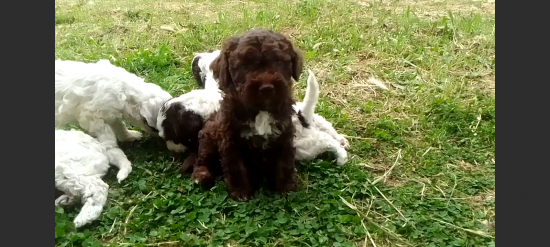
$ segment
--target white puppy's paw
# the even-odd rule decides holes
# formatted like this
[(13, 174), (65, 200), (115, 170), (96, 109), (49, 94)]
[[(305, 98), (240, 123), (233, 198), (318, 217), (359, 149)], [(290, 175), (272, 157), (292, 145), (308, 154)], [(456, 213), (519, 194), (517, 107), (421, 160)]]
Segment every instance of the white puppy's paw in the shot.
[(347, 150), (350, 146), (350, 145), (348, 141), (345, 137), (341, 136), (340, 136), (339, 140), (338, 140), (340, 144), (341, 147)]
[(141, 140), (142, 136), (142, 133), (138, 131), (130, 130), (128, 130), (126, 136), (127, 137), (122, 138), (122, 140), (120, 141), (129, 142), (135, 141), (137, 140)]
[(129, 166), (124, 166), (128, 168), (126, 168), (120, 169), (118, 173), (117, 174), (117, 179), (120, 184), (124, 179), (126, 179), (127, 178), (129, 174), (132, 170), (132, 169), (131, 165), (127, 165)]
[(167, 141), (166, 144), (167, 148), (171, 151), (180, 153), (184, 153), (187, 149), (188, 148), (181, 144), (176, 144), (172, 141)]
[(80, 215), (76, 216), (73, 222), (75, 226), (75, 228), (78, 228), (83, 226), (90, 222), (88, 222), (80, 217)]
[(339, 165), (340, 166), (346, 164), (348, 160), (348, 156), (346, 151), (344, 150), (343, 150), (338, 153), (338, 157), (336, 161), (337, 165)]

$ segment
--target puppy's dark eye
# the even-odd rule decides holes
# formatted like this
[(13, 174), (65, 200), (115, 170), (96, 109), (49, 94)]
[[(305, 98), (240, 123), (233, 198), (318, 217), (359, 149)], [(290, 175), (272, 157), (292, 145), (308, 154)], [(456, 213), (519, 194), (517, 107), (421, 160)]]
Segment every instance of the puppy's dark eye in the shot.
[(260, 61), (258, 60), (251, 60), (241, 64), (237, 67), (241, 67), (245, 69), (253, 69), (259, 66), (260, 65)]

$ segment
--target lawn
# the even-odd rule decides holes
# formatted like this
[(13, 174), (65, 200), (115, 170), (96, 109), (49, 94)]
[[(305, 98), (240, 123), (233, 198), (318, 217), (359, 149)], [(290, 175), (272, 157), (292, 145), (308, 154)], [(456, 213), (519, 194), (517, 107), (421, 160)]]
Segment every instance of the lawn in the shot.
[[(284, 196), (261, 190), (251, 201), (237, 202), (228, 197), (224, 183), (220, 180), (212, 190), (203, 190), (191, 183), (190, 176), (176, 173), (183, 157), (168, 152), (161, 140), (150, 138), (121, 146), (133, 164), (134, 170), (122, 184), (117, 183), (114, 168), (104, 179), (111, 186), (108, 201), (100, 218), (83, 229), (75, 230), (71, 222), (80, 209), (55, 209), (55, 246), (418, 246), (494, 246), (495, 200), (495, 1), (442, 0), (426, 1), (305, 0), (249, 1), (217, 0), (213, 1), (91, 0), (55, 0), (55, 58), (93, 62), (103, 57), (159, 86), (177, 96), (197, 87), (191, 73), (190, 63), (194, 53), (218, 49), (223, 39), (255, 27), (269, 28), (287, 35), (305, 54), (305, 69), (311, 69), (319, 80), (321, 91), (317, 112), (332, 122), (339, 132), (350, 137), (350, 161), (344, 166), (337, 166), (329, 155), (313, 161), (298, 163), (299, 190)], [(303, 99), (306, 77), (304, 73), (295, 88), (297, 100)], [(372, 76), (385, 83), (389, 90), (380, 90), (366, 82)]]

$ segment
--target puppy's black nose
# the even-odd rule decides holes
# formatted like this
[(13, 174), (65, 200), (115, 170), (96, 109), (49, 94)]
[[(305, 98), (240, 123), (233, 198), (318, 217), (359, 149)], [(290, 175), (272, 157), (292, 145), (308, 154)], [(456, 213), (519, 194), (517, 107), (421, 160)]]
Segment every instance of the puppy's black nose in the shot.
[(274, 90), (274, 86), (272, 85), (264, 85), (260, 87), (259, 90), (262, 95), (269, 95), (273, 94)]

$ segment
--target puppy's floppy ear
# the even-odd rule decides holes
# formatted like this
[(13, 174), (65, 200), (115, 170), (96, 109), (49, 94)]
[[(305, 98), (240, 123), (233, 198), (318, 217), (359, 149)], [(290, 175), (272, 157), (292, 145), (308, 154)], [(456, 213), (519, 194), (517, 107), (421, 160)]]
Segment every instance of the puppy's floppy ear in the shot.
[(218, 80), (219, 89), (223, 91), (230, 90), (236, 88), (230, 74), (229, 69), (229, 56), (231, 51), (235, 50), (238, 44), (239, 38), (240, 37), (234, 36), (227, 39), (224, 43), (221, 51), (218, 57), (211, 62), (210, 66), (210, 70), (212, 71), (214, 79)]
[(156, 102), (154, 99), (149, 99), (141, 104), (140, 113), (140, 114), (144, 119), (146, 123), (149, 127), (155, 127), (156, 129), (156, 118), (152, 117), (154, 116), (154, 112), (153, 112), (155, 108)]
[(296, 82), (297, 81), (298, 81), (302, 72), (303, 68), (303, 56), (300, 50), (293, 46), (293, 51), (294, 49), (295, 56), (292, 57), (292, 76)]

